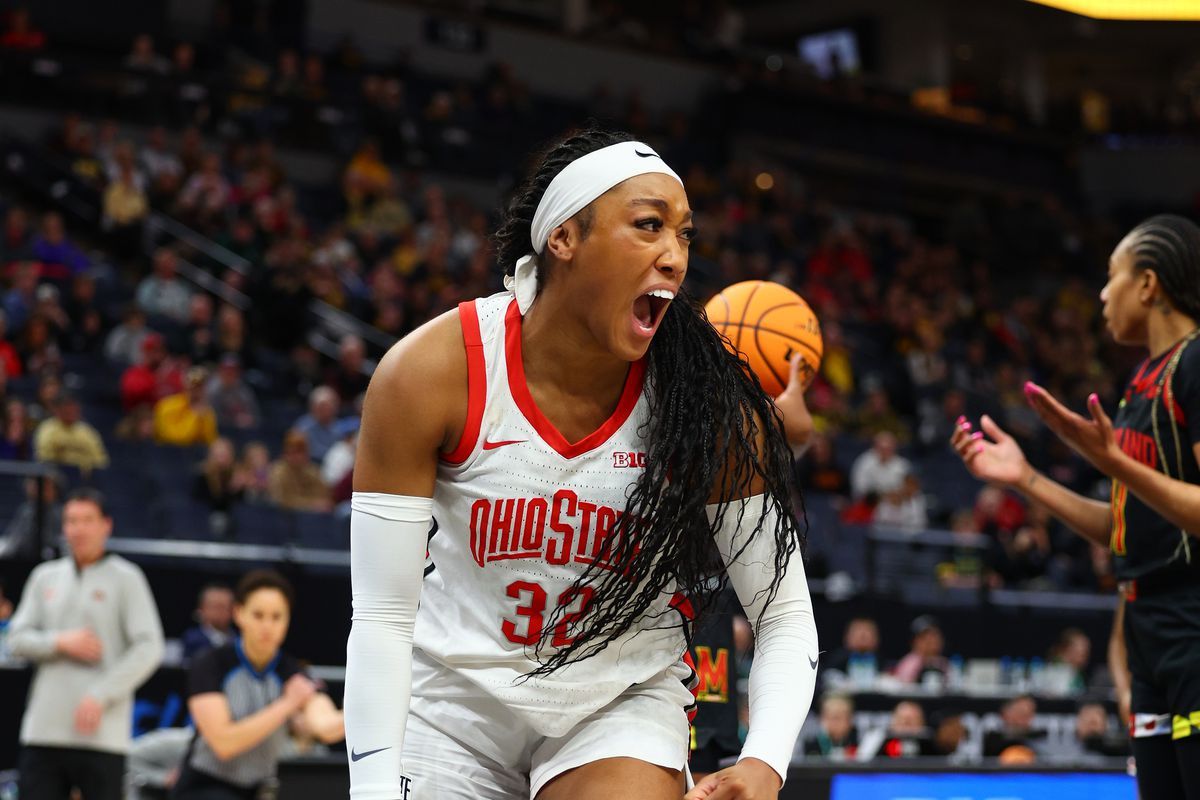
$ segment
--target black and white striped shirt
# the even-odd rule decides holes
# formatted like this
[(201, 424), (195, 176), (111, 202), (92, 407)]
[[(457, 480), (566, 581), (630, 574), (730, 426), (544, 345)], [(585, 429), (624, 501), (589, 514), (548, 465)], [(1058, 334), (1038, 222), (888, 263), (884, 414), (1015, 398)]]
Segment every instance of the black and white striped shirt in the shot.
[[(234, 721), (250, 716), (279, 698), (288, 679), (301, 670), (299, 663), (291, 656), (281, 653), (261, 670), (256, 670), (243, 653), (240, 637), (233, 642), (209, 651), (197, 657), (189, 671), (188, 697), (219, 691), (225, 695)], [(205, 740), (197, 733), (190, 747), (187, 762), (192, 769), (222, 781), (241, 787), (253, 787), (274, 776), (279, 755), (288, 735), (286, 726), (282, 726), (252, 749), (226, 761), (219, 759)]]

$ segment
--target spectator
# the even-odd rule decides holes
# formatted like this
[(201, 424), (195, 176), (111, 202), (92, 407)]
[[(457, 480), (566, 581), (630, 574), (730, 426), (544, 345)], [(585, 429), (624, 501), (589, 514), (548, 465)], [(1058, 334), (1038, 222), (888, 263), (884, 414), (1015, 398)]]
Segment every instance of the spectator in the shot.
[(125, 313), (123, 321), (112, 330), (105, 341), (104, 350), (105, 357), (112, 362), (123, 365), (131, 365), (139, 362), (143, 352), (143, 340), (152, 332), (147, 329), (145, 315), (140, 309), (131, 306)]
[(338, 396), (335, 390), (327, 386), (319, 386), (309, 394), (309, 411), (297, 420), (293, 428), (305, 436), (313, 460), (322, 461), (330, 449), (339, 439), (337, 426)]
[(101, 495), (93, 490), (77, 490), (67, 500), (63, 513), (64, 531), (69, 555), (37, 566), (26, 583), (21, 601), (10, 624), (8, 640), (12, 653), (38, 665), (21, 727), (20, 796), (27, 798), (66, 798), (74, 788), (87, 798), (119, 798), (122, 792), (125, 754), (130, 747), (134, 691), (154, 672), (163, 655), (163, 635), (154, 597), (141, 570), (118, 555), (104, 552), (113, 525)]
[(80, 403), (74, 396), (64, 391), (59, 394), (54, 403), (54, 416), (43, 421), (36, 430), (34, 437), (34, 454), (37, 461), (75, 467), (86, 473), (109, 465), (109, 458), (101, 437), (94, 427), (82, 420)]
[(357, 436), (360, 426), (360, 419), (356, 417), (347, 417), (338, 421), (335, 426), (339, 439), (329, 450), (322, 461), (321, 472), (322, 478), (326, 485), (331, 487), (335, 486), (349, 473), (353, 471), (357, 448)]
[(1002, 725), (1001, 729), (989, 731), (984, 736), (982, 753), (984, 757), (1003, 757), (1006, 750), (1016, 747), (1032, 747), (1035, 740), (1045, 738), (1046, 731), (1033, 728), (1037, 708), (1035, 699), (1029, 695), (1021, 695), (1007, 701), (1002, 707), (1000, 714)]
[(876, 526), (894, 528), (910, 532), (920, 531), (928, 527), (927, 503), (919, 482), (915, 474), (910, 473), (905, 475), (901, 486), (895, 490), (884, 494), (875, 508), (871, 523)]
[(857, 433), (866, 436), (875, 436), (881, 433), (891, 434), (897, 440), (908, 438), (908, 427), (892, 407), (886, 391), (879, 386), (869, 390), (863, 403), (856, 416), (855, 425)]
[(849, 492), (849, 480), (846, 472), (835, 461), (832, 443), (826, 434), (816, 433), (812, 436), (810, 448), (803, 459), (796, 459), (797, 482), (804, 492), (822, 492), (844, 498)]
[(236, 354), (227, 353), (221, 357), (216, 374), (209, 382), (206, 391), (207, 402), (213, 407), (219, 427), (245, 430), (258, 427), (260, 416), (258, 403), (252, 390), (242, 379), (239, 359)]
[(9, 398), (4, 404), (4, 425), (3, 432), (0, 436), (0, 459), (9, 460), (28, 460), (31, 455), (31, 421), (25, 406), (18, 398)]
[(294, 429), (285, 434), (282, 457), (271, 465), (269, 477), (269, 491), (271, 500), (282, 508), (300, 511), (330, 511), (329, 490), (321, 479), (320, 471), (311, 461), (306, 437), (301, 431)]
[(950, 710), (933, 713), (933, 719), (934, 727), (932, 749), (936, 755), (948, 758), (953, 762), (962, 760), (961, 745), (970, 738), (962, 720), (962, 716), (958, 711)]
[[(21, 339), (19, 352), (24, 364), (25, 370), (30, 374), (43, 374), (47, 372), (60, 372), (62, 365), (62, 356), (55, 340), (54, 332), (50, 320), (41, 314), (36, 314), (28, 321)], [(46, 290), (56, 291), (52, 286), (45, 285), (39, 288), (39, 294)]]
[(164, 398), (157, 403), (154, 410), (156, 440), (160, 444), (188, 447), (211, 444), (218, 434), (215, 414), (204, 398), (208, 371), (201, 367), (194, 367), (187, 373), (184, 391)]
[(207, 366), (218, 361), (220, 354), (216, 343), (213, 322), (213, 299), (208, 293), (198, 292), (190, 296), (188, 320), (178, 333), (173, 350), (181, 354), (193, 364)]
[(34, 28), (27, 8), (15, 8), (10, 12), (8, 29), (0, 37), (0, 48), (8, 50), (32, 52), (44, 49), (46, 45), (46, 38), (43, 32)]
[(1083, 692), (1088, 686), (1088, 672), (1091, 660), (1091, 643), (1088, 635), (1078, 628), (1067, 628), (1062, 631), (1050, 652), (1049, 663), (1056, 665), (1062, 665), (1070, 670), (1069, 690), (1073, 692)]
[(221, 158), (215, 153), (207, 153), (203, 158), (200, 169), (192, 174), (187, 180), (177, 199), (177, 209), (182, 216), (204, 227), (218, 220), (230, 201), (231, 187), (221, 171)]
[(170, 71), (170, 64), (168, 60), (156, 53), (154, 39), (148, 34), (144, 33), (136, 35), (130, 53), (125, 57), (124, 66), (131, 71), (143, 72), (163, 75)]
[(246, 502), (263, 503), (270, 501), (270, 483), (271, 463), (269, 449), (261, 442), (255, 441), (248, 443), (244, 446), (238, 468), (240, 473), (243, 477), (243, 498)]
[(23, 371), (21, 359), (16, 349), (7, 338), (7, 317), (0, 309), (0, 369), (4, 370), (4, 378), (17, 378), (21, 376)]
[(241, 636), (198, 657), (190, 666), (188, 678), (188, 709), (197, 729), (171, 797), (181, 800), (216, 800), (259, 796), (262, 788), (273, 780), (280, 751), (287, 739), (287, 725), (294, 716), (320, 742), (334, 742), (344, 738), (343, 716), (289, 654), (280, 651), (289, 626), (294, 594), (289, 582), (273, 571), (261, 570), (247, 573), (238, 584), (234, 614)]
[(234, 594), (232, 589), (225, 585), (217, 583), (211, 583), (202, 588), (197, 601), (197, 607), (194, 613), (195, 625), (185, 630), (181, 637), (184, 663), (189, 663), (202, 654), (232, 642), (236, 635), (233, 625)]
[(1048, 740), (1039, 746), (1038, 751), (1061, 760), (1069, 760), (1077, 764), (1090, 763), (1100, 765), (1108, 758), (1125, 756), (1129, 755), (1129, 741), (1124, 732), (1110, 730), (1108, 711), (1101, 702), (1085, 702), (1078, 709), (1072, 738), (1064, 742)]
[(854, 498), (860, 498), (869, 493), (881, 495), (900, 489), (905, 477), (912, 471), (910, 463), (896, 453), (898, 444), (896, 437), (890, 433), (882, 432), (874, 436), (872, 448), (864, 452), (856, 458), (851, 468), (850, 481), (851, 493)]
[(132, 165), (126, 161), (118, 163), (118, 173), (105, 188), (102, 199), (102, 226), (111, 233), (122, 253), (133, 253), (140, 242), (141, 225), (149, 209), (148, 197), (140, 183)]
[(168, 247), (160, 247), (155, 252), (153, 258), (153, 274), (145, 278), (137, 287), (136, 298), (138, 306), (150, 317), (160, 316), (180, 325), (187, 324), (190, 313), (190, 293), (183, 283), (176, 275), (177, 257), (174, 251)]
[(168, 147), (166, 130), (161, 126), (156, 126), (150, 131), (140, 155), (142, 167), (148, 177), (151, 194), (156, 197), (171, 197), (178, 191), (183, 176), (183, 166), (178, 157)]
[[(25, 478), (24, 485), (26, 499), (18, 508), (4, 530), (4, 534), (0, 541), (0, 558), (20, 558), (32, 560), (41, 560), (43, 552), (43, 546), (49, 544), (62, 528), (62, 511), (60, 479), (55, 475), (42, 477), (40, 499), (38, 489), (39, 481), (35, 478)], [(38, 525), (38, 508), (40, 502), (42, 509), (41, 526)]]
[(5, 214), (3, 228), (0, 232), (0, 264), (7, 265), (18, 260), (25, 255), (31, 238), (28, 213), (23, 207), (14, 205), (9, 207)]
[(43, 264), (43, 274), (64, 279), (71, 275), (85, 271), (90, 265), (90, 260), (67, 236), (61, 215), (56, 212), (49, 212), (43, 216), (41, 230), (38, 236), (34, 238), (30, 250), (32, 256)]
[(933, 616), (923, 615), (913, 620), (911, 627), (912, 636), (910, 652), (900, 660), (893, 670), (893, 676), (906, 683), (919, 683), (924, 681), (926, 675), (933, 674), (943, 680), (948, 668), (948, 663), (943, 655), (944, 640), (939, 624)]
[(822, 670), (828, 675), (833, 672), (844, 678), (861, 669), (868, 672), (872, 680), (879, 671), (880, 665), (878, 654), (879, 644), (879, 632), (877, 623), (869, 617), (860, 616), (850, 620), (844, 632), (842, 648), (822, 659)]
[(25, 326), (37, 303), (36, 292), (40, 275), (40, 265), (32, 261), (21, 261), (16, 264), (12, 271), (12, 285), (5, 293), (3, 300), (3, 308), (6, 314), (9, 328), (14, 332), (19, 331)]
[(932, 741), (926, 726), (923, 708), (917, 702), (905, 700), (898, 703), (894, 709), (887, 729), (875, 729), (862, 736), (857, 758), (861, 761), (871, 760), (878, 756), (886, 758), (907, 758), (934, 754)]
[(982, 488), (977, 496), (975, 507), (976, 528), (986, 534), (994, 536), (1001, 533), (1013, 533), (1025, 522), (1025, 509), (1019, 500), (1010, 493), (996, 486), (989, 485)]
[(124, 442), (133, 442), (150, 443), (155, 442), (155, 424), (154, 407), (142, 405), (135, 408), (118, 422), (113, 433), (117, 439)]
[(216, 512), (228, 513), (234, 504), (241, 499), (244, 490), (245, 476), (244, 471), (236, 464), (233, 445), (228, 439), (222, 437), (215, 440), (210, 444), (207, 456), (201, 465), (195, 479), (193, 495)]
[(361, 338), (352, 334), (345, 334), (340, 341), (337, 362), (328, 373), (325, 383), (333, 388), (340, 399), (343, 409), (347, 409), (359, 399), (365, 392), (370, 379), (365, 361), (365, 346)]
[(215, 339), (215, 348), (218, 354), (232, 353), (238, 356), (243, 367), (250, 368), (254, 366), (252, 355), (253, 351), (246, 330), (245, 318), (241, 311), (231, 305), (224, 305), (218, 310)]
[(175, 359), (168, 358), (164, 338), (158, 332), (150, 332), (142, 339), (140, 363), (127, 368), (121, 378), (120, 387), (122, 408), (128, 414), (141, 407), (153, 407), (163, 398), (183, 391), (184, 371)]
[(76, 275), (71, 284), (70, 294), (64, 307), (69, 329), (64, 339), (69, 352), (89, 355), (99, 353), (103, 346), (105, 322), (103, 314), (97, 302), (97, 288), (95, 276), (87, 272)]
[(858, 733), (853, 721), (854, 705), (850, 696), (842, 694), (827, 694), (821, 701), (818, 733), (804, 741), (802, 746), (804, 756), (815, 756), (837, 761), (855, 760), (858, 747)]

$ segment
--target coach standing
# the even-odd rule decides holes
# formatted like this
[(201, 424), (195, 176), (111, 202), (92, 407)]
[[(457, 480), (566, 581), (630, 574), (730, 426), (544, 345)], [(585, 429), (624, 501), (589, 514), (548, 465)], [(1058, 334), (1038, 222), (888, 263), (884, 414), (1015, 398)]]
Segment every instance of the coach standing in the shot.
[(125, 756), (131, 741), (133, 691), (159, 666), (163, 651), (163, 629), (147, 582), (139, 567), (104, 549), (113, 527), (101, 494), (88, 488), (71, 493), (63, 509), (63, 528), (70, 555), (38, 566), (31, 574), (8, 631), (12, 655), (33, 661), (37, 666), (21, 728), (20, 791), (21, 800), (66, 800), (76, 787), (87, 800), (121, 800)]

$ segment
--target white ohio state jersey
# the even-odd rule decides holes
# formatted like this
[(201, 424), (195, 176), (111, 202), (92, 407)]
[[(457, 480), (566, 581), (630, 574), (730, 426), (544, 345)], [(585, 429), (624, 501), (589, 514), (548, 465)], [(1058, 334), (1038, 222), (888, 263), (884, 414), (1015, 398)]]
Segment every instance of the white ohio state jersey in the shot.
[[(560, 736), (629, 688), (679, 663), (685, 649), (681, 606), (669, 592), (642, 618), (641, 623), (595, 656), (567, 666), (544, 678), (524, 679), (538, 664), (533, 653), (556, 608), (566, 609), (550, 634), (552, 646), (565, 646), (575, 631), (569, 623), (593, 597), (589, 588), (572, 592), (573, 582), (588, 564), (608, 558), (606, 543), (624, 509), (628, 491), (644, 469), (646, 456), (640, 431), (650, 411), (643, 389), (644, 360), (632, 364), (616, 410), (600, 428), (579, 442), (569, 443), (539, 411), (527, 387), (521, 353), (521, 316), (510, 292), (460, 304), (459, 309), (468, 359), (468, 416), (460, 443), (440, 462), (434, 493), (434, 523), (414, 645), (427, 656), (495, 696), (544, 736)], [(422, 692), (437, 694), (436, 683), (424, 683)], [(682, 680), (690, 670), (680, 665)]]

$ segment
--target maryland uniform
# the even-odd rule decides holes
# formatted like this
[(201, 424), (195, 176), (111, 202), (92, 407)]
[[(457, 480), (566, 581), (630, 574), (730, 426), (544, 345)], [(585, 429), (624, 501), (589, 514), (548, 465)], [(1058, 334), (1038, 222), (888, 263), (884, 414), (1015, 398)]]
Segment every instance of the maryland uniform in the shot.
[(694, 699), (685, 684), (693, 673), (684, 663), (683, 604), (665, 593), (634, 628), (593, 657), (571, 664), (542, 679), (525, 677), (539, 665), (534, 652), (549, 623), (551, 647), (566, 646), (575, 634), (573, 623), (592, 599), (591, 589), (572, 590), (575, 580), (590, 563), (606, 569), (628, 490), (644, 469), (646, 455), (640, 433), (650, 414), (643, 386), (644, 360), (632, 364), (615, 412), (600, 428), (579, 442), (568, 442), (539, 411), (526, 384), (521, 352), (521, 315), (510, 293), (502, 293), (458, 306), (468, 360), (468, 415), (460, 443), (440, 463), (433, 498), (434, 520), (414, 642), (413, 698), (405, 742), (404, 767), (414, 797), (530, 797), (555, 774), (599, 758), (627, 754), (682, 770), (688, 747), (687, 708)]
[[(1125, 633), (1132, 684), (1132, 708), (1131, 733), (1136, 737), (1168, 735), (1178, 739), (1200, 734), (1200, 541), (1174, 526), (1115, 480), (1111, 493), (1112, 528), (1111, 541), (1117, 575), (1126, 596)], [(1191, 336), (1158, 357), (1144, 360), (1128, 385), (1113, 421), (1115, 439), (1127, 455), (1156, 470), (1193, 484), (1200, 483), (1200, 468), (1195, 459), (1193, 445), (1200, 441), (1200, 345)]]

